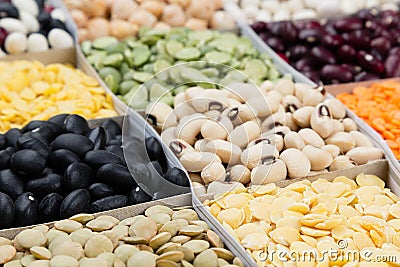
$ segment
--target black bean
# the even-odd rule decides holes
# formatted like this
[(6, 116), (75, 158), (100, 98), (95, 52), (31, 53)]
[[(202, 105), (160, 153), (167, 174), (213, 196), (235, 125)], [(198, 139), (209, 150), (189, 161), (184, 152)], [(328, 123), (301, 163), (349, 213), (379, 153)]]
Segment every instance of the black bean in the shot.
[(13, 171), (9, 169), (5, 169), (5, 170), (0, 171), (0, 191), (1, 191), (7, 194), (14, 200), (25, 191), (25, 181), (20, 175)]
[(51, 153), (49, 157), (49, 165), (53, 168), (58, 172), (64, 174), (65, 171), (69, 165), (73, 163), (80, 162), (80, 158), (75, 154), (69, 150), (65, 149), (60, 149)]
[(95, 183), (91, 185), (88, 188), (89, 191), (92, 199), (95, 200), (110, 196), (114, 194), (114, 192), (113, 188), (103, 183)]
[(13, 201), (12, 200), (7, 194), (0, 192), (0, 215), (1, 213), (0, 220), (0, 229), (8, 228), (8, 227), (12, 226), (12, 225), (14, 218), (14, 213), (15, 213)]
[(5, 18), (9, 17), (10, 18), (19, 18), (19, 12), (17, 8), (13, 5), (11, 3), (5, 2), (1, 2), (0, 5), (0, 18)]
[(143, 190), (139, 187), (137, 187), (132, 189), (129, 195), (129, 201), (131, 205), (133, 205), (150, 201), (152, 200), (152, 197), (150, 196)]
[(58, 126), (63, 127), (64, 125), (64, 123), (65, 119), (71, 114), (59, 114), (57, 115), (56, 115), (50, 118), (48, 121), (58, 125)]
[(107, 142), (106, 144), (109, 145), (107, 146), (114, 145), (122, 146), (122, 142), (116, 139), (113, 139), (108, 141)]
[(29, 149), (34, 150), (40, 154), (44, 159), (47, 159), (50, 153), (50, 149), (47, 144), (40, 140), (31, 136), (28, 134), (24, 134), (18, 139), (17, 144), (18, 149)]
[(62, 133), (62, 127), (59, 126), (59, 125), (46, 121), (35, 120), (31, 121), (25, 126), (20, 130), (24, 133), (30, 131), (32, 131), (43, 126), (47, 126), (48, 127), (57, 135)]
[(145, 145), (147, 153), (151, 161), (158, 161), (164, 170), (166, 169), (166, 158), (163, 149), (162, 145), (156, 137), (151, 136), (145, 139)]
[(0, 150), (5, 149), (7, 146), (7, 140), (4, 134), (0, 134)]
[(123, 162), (119, 156), (111, 152), (104, 150), (95, 150), (87, 152), (84, 158), (84, 162), (85, 162), (90, 166), (97, 169), (106, 164), (111, 163), (123, 165), (126, 163), (124, 162)]
[(30, 175), (36, 175), (41, 173), (44, 169), (46, 165), (46, 159), (40, 155), (37, 151), (30, 149), (24, 149), (17, 152), (11, 157), (10, 162), (10, 168), (24, 173)]
[(102, 125), (105, 129), (107, 133), (107, 141), (114, 139), (117, 135), (121, 135), (122, 134), (122, 130), (118, 123), (111, 119), (108, 119), (102, 123)]
[(174, 184), (181, 186), (188, 187), (190, 186), (188, 178), (184, 171), (176, 167), (174, 167), (166, 171), (164, 177), (165, 179)]
[(157, 172), (160, 176), (163, 176), (163, 171), (161, 166), (157, 161), (153, 161), (151, 162), (152, 166), (150, 167), (153, 167)]
[(98, 212), (105, 211), (107, 210), (120, 208), (128, 205), (128, 199), (126, 196), (122, 195), (114, 195), (116, 196), (111, 196), (100, 199), (92, 203), (90, 208), (92, 212)]
[(71, 192), (70, 194), (65, 197), (61, 205), (60, 210), (60, 217), (63, 218), (67, 218), (79, 213), (87, 211), (90, 206), (90, 194), (88, 190), (84, 189), (78, 189), (76, 190)]
[(91, 168), (87, 165), (83, 163), (72, 163), (66, 170), (64, 176), (65, 185), (71, 190), (79, 189), (81, 188), (85, 188), (90, 185), (90, 184), (93, 179), (94, 175)]
[(94, 150), (97, 150), (104, 149), (104, 148), (106, 144), (106, 133), (105, 129), (101, 126), (98, 126), (90, 130), (89, 134), (88, 132), (88, 137), (90, 141), (94, 144)]
[(78, 156), (80, 157), (84, 155), (89, 151), (93, 149), (94, 147), (93, 143), (85, 136), (76, 134), (68, 133), (67, 134), (63, 134), (59, 136), (51, 143), (51, 147), (53, 151), (60, 149), (67, 149), (73, 152)]
[(30, 192), (26, 192), (26, 193), (21, 194), (17, 199), (14, 204), (15, 209), (14, 224), (14, 225), (19, 227), (21, 226), (25, 226), (34, 224), (36, 222), (38, 213), (38, 202), (34, 195)]
[(35, 179), (29, 180), (26, 184), (25, 190), (31, 192), (37, 197), (40, 199), (49, 194), (50, 193), (58, 193), (62, 192), (63, 188), (63, 178), (61, 175), (55, 174), (51, 174)]
[(74, 114), (70, 115), (65, 119), (63, 128), (65, 132), (73, 133), (78, 134), (84, 135), (85, 134), (90, 130), (87, 122), (86, 119), (78, 115)]
[(18, 139), (21, 135), (22, 134), (20, 129), (14, 128), (12, 128), (5, 133), (5, 137), (9, 146), (16, 147), (17, 141)]
[(38, 207), (39, 217), (42, 222), (47, 222), (51, 221), (56, 220), (59, 218), (59, 213), (62, 201), (63, 201), (63, 197), (60, 195), (56, 193), (51, 193), (49, 194), (43, 198)]
[(36, 129), (31, 132), (31, 136), (41, 140), (48, 144), (49, 144), (53, 141), (56, 136), (56, 135), (54, 132), (50, 127), (46, 126), (42, 126)]
[(67, 32), (68, 32), (68, 30), (63, 22), (57, 19), (50, 18), (49, 22), (48, 23), (47, 27), (49, 30), (57, 28), (61, 29)]
[(119, 190), (129, 191), (132, 187), (136, 186), (136, 182), (131, 175), (127, 167), (117, 164), (109, 163), (111, 164), (106, 164), (101, 167), (97, 172), (97, 179), (101, 182), (103, 182), (111, 186), (115, 189), (121, 189)]
[(123, 149), (121, 146), (115, 145), (109, 145), (111, 146), (107, 146), (105, 150), (113, 153), (117, 155), (121, 158), (121, 160), (125, 162), (125, 159)]
[[(38, 20), (41, 25), (42, 30), (44, 28), (42, 27), (48, 25), (51, 18), (50, 14), (47, 13), (43, 11), (41, 11), (38, 16)], [(46, 33), (45, 37), (47, 35)]]
[(6, 169), (10, 167), (9, 166), (10, 159), (13, 153), (7, 150), (3, 150), (1, 151), (0, 152), (0, 170)]

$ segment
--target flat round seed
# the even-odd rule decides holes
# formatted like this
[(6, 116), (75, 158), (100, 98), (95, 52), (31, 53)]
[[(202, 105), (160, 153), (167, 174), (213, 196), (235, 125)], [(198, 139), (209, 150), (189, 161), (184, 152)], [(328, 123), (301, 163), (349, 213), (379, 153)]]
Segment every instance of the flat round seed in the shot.
[(161, 255), (164, 251), (165, 250), (171, 247), (175, 247), (176, 246), (177, 248), (178, 244), (170, 242), (168, 242), (166, 243), (161, 246), (156, 250), (156, 254)]
[(60, 255), (53, 257), (50, 261), (50, 267), (78, 267), (79, 265), (78, 261), (74, 258), (69, 256), (61, 255)]
[(81, 223), (71, 220), (60, 220), (62, 221), (57, 221), (54, 225), (54, 227), (58, 230), (68, 233), (71, 233), (83, 227)]
[(79, 260), (79, 266), (82, 267), (107, 267), (109, 266), (106, 260), (97, 258), (83, 258)]
[(101, 254), (96, 257), (97, 259), (101, 259), (105, 261), (106, 262), (108, 266), (113, 266), (115, 262), (116, 258), (116, 255), (114, 253), (108, 252), (106, 252)]
[(25, 267), (29, 266), (30, 264), (36, 260), (36, 258), (32, 255), (26, 255), (22, 257), (20, 261), (21, 261), (21, 265)]
[(65, 241), (67, 242), (64, 242), (55, 247), (52, 251), (52, 255), (54, 256), (61, 255), (67, 255), (72, 257), (78, 260), (81, 256), (83, 252), (83, 248), (82, 247), (79, 243), (70, 241)]
[(179, 232), (180, 234), (187, 235), (193, 237), (201, 234), (204, 230), (203, 228), (196, 225), (189, 225), (180, 229)]
[(4, 267), (22, 267), (20, 260), (14, 260), (10, 261), (4, 264)]
[(218, 265), (218, 258), (217, 254), (213, 251), (208, 249), (200, 253), (194, 260), (193, 265), (196, 267), (217, 267)]
[(185, 260), (183, 260), (181, 261), (182, 267), (193, 267), (193, 265), (189, 262)]
[(171, 234), (167, 232), (163, 232), (159, 234), (158, 234), (151, 239), (149, 243), (149, 245), (152, 249), (156, 249), (168, 242), (171, 238)]
[(188, 236), (185, 236), (180, 235), (172, 237), (170, 241), (174, 243), (183, 244), (191, 240), (192, 239)]
[(156, 222), (153, 219), (144, 217), (146, 218), (140, 218), (137, 220), (130, 226), (129, 231), (129, 235), (132, 236), (138, 236), (142, 237), (148, 241), (156, 235), (158, 230)]
[(113, 228), (112, 227), (112, 232), (119, 238), (121, 238), (125, 236), (128, 236), (129, 234), (129, 227), (125, 225), (118, 225)]
[(330, 234), (330, 231), (323, 230), (319, 230), (308, 227), (304, 227), (304, 225), (301, 229), (302, 234), (308, 235), (314, 237), (319, 237), (326, 236)]
[(127, 263), (129, 259), (134, 253), (139, 252), (139, 249), (136, 247), (132, 245), (122, 245), (118, 247), (117, 247), (114, 252), (117, 257), (122, 260), (125, 264)]
[(182, 246), (187, 248), (193, 252), (194, 254), (198, 254), (205, 250), (209, 248), (210, 244), (206, 241), (202, 240), (191, 240), (182, 245)]
[(97, 219), (102, 220), (106, 220), (112, 222), (114, 227), (116, 225), (117, 225), (121, 222), (118, 219), (112, 216), (106, 215), (102, 215), (96, 218)]
[(96, 257), (102, 253), (107, 252), (112, 252), (114, 248), (112, 243), (110, 239), (103, 235), (95, 235), (86, 242), (84, 249), (85, 255), (88, 257)]
[(26, 249), (29, 249), (34, 246), (41, 246), (45, 244), (46, 242), (46, 237), (41, 231), (28, 229), (21, 232), (16, 236), (16, 240), (19, 245)]
[(180, 251), (172, 251), (164, 253), (158, 257), (158, 260), (166, 260), (176, 262), (178, 263), (179, 262), (183, 259), (184, 259), (184, 253)]
[(221, 258), (226, 260), (229, 261), (233, 260), (234, 256), (229, 250), (222, 248), (211, 248), (211, 250), (215, 252), (217, 254), (218, 258)]
[(156, 266), (159, 267), (180, 267), (181, 265), (175, 262), (167, 260), (157, 260)]
[(193, 210), (189, 209), (185, 209), (177, 211), (172, 214), (172, 219), (174, 220), (179, 219), (183, 219), (189, 222), (199, 220), (197, 213)]
[(161, 214), (153, 214), (150, 216), (148, 217), (152, 219), (158, 224), (164, 225), (165, 224), (171, 220), (171, 217), (167, 214), (159, 213)]
[(12, 244), (11, 240), (8, 239), (3, 237), (0, 237), (0, 246), (5, 245), (10, 245)]
[(163, 225), (159, 230), (159, 232), (167, 232), (171, 234), (171, 236), (175, 236), (180, 228), (180, 224), (174, 220), (175, 221), (170, 221)]
[(266, 246), (268, 242), (268, 238), (266, 234), (264, 233), (251, 233), (241, 240), (241, 244), (246, 248), (250, 249), (251, 250), (258, 250), (262, 249)]
[(206, 222), (198, 220), (199, 221), (191, 221), (190, 224), (199, 226), (199, 227), (203, 228), (204, 231), (210, 230), (210, 228)]
[(113, 221), (100, 219), (96, 219), (91, 221), (86, 224), (86, 227), (92, 230), (93, 231), (99, 232), (111, 229), (114, 225)]
[(13, 246), (9, 245), (4, 245), (0, 246), (0, 264), (4, 264), (12, 260), (16, 254), (17, 251), (16, 250)]
[(378, 177), (374, 175), (370, 175), (360, 174), (356, 177), (356, 181), (359, 186), (377, 186), (382, 189), (384, 189), (385, 185), (385, 182), (381, 179)]
[(48, 249), (52, 252), (57, 246), (65, 242), (72, 242), (71, 238), (68, 236), (58, 236), (60, 237), (56, 237), (48, 246)]
[(147, 239), (143, 238), (145, 237), (137, 236), (129, 236), (127, 237), (123, 237), (121, 240), (128, 244), (134, 244), (132, 245), (140, 244), (147, 245), (148, 243)]
[(150, 215), (162, 214), (166, 214), (170, 216), (173, 214), (173, 210), (170, 208), (166, 206), (160, 205), (154, 205), (156, 206), (149, 207), (145, 212), (145, 216), (150, 217), (152, 216)]
[(37, 260), (33, 262), (27, 267), (49, 267), (50, 265), (50, 261), (48, 260)]
[(76, 221), (82, 224), (85, 224), (90, 221), (94, 219), (94, 216), (90, 214), (78, 214), (76, 215), (75, 215), (69, 218), (71, 220)]
[(91, 230), (86, 228), (82, 229), (80, 229), (71, 233), (70, 236), (71, 240), (75, 242), (77, 242), (83, 247), (86, 243), (92, 236), (93, 234)]
[(46, 225), (38, 225), (32, 228), (34, 230), (38, 230), (45, 234), (49, 231), (49, 227)]
[(127, 263), (127, 267), (155, 267), (156, 265), (156, 257), (152, 253), (145, 251), (141, 251), (134, 253), (130, 258)]
[(47, 248), (38, 246), (35, 246), (30, 249), (30, 253), (38, 259), (41, 260), (47, 260), (51, 259), (52, 255), (52, 254)]
[(68, 237), (68, 234), (62, 231), (61, 231), (54, 229), (50, 229), (45, 235), (47, 239), (46, 245), (47, 243), (47, 245), (54, 241), (57, 237), (62, 236), (66, 237), (67, 235)]
[(181, 246), (172, 246), (164, 250), (164, 252), (177, 251), (182, 252), (184, 255), (184, 260), (191, 262), (194, 260), (195, 256), (194, 252), (189, 249), (189, 248)]
[(213, 246), (219, 248), (223, 248), (224, 246), (223, 242), (219, 236), (213, 231), (211, 230), (207, 230), (206, 235), (207, 233), (207, 239), (210, 243)]
[(218, 215), (217, 217), (218, 221), (222, 223), (224, 222), (231, 226), (234, 229), (238, 228), (240, 225), (241, 220), (242, 218), (242, 214), (240, 210), (236, 208), (232, 208), (230, 209), (222, 210)]

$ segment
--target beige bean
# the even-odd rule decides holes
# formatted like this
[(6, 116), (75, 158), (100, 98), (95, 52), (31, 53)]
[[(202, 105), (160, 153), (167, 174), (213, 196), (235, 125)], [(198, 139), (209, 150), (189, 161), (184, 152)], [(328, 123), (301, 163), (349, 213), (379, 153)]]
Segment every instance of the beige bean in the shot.
[(284, 136), (284, 146), (286, 149), (290, 148), (294, 148), (300, 150), (302, 150), (305, 145), (304, 141), (300, 135), (296, 132), (292, 132), (294, 131), (290, 132)]
[(310, 145), (306, 145), (302, 150), (302, 152), (306, 155), (310, 162), (312, 171), (319, 171), (323, 170), (331, 165), (333, 159), (330, 153), (319, 148)]
[(246, 166), (238, 164), (226, 170), (226, 180), (230, 182), (230, 181), (235, 182), (239, 182), (243, 184), (248, 184), (250, 181), (250, 171)]
[(242, 150), (238, 146), (227, 141), (221, 140), (214, 140), (212, 141), (207, 143), (205, 149), (206, 152), (214, 153), (220, 158), (222, 162), (227, 164), (230, 165), (234, 165), (240, 162), (240, 156), (242, 152)]
[(249, 149), (244, 150), (242, 154), (241, 155), (241, 160), (242, 164), (248, 168), (250, 170), (251, 170), (262, 163), (265, 159), (271, 159), (278, 158), (279, 154), (277, 150), (274, 145), (260, 143), (256, 145), (248, 148)]
[(266, 162), (253, 168), (251, 172), (251, 184), (254, 185), (262, 185), (271, 183), (275, 183), (286, 179), (287, 174), (287, 170), (286, 165), (282, 160), (278, 159), (275, 159), (267, 161)]
[(310, 122), (312, 129), (316, 132), (323, 138), (325, 138), (331, 135), (334, 130), (334, 125), (330, 109), (326, 105), (322, 104), (318, 104), (314, 109), (313, 113), (312, 113)]
[(201, 172), (201, 179), (202, 177), (204, 183), (207, 184), (208, 184), (215, 181), (219, 181), (223, 182), (225, 179), (226, 174), (225, 173), (225, 167), (219, 162), (214, 162), (204, 168)]
[(297, 109), (293, 114), (293, 118), (295, 122), (299, 127), (303, 128), (307, 128), (311, 126), (311, 116), (314, 110), (314, 107), (310, 106), (304, 106), (304, 107)]
[(293, 148), (289, 148), (291, 149), (287, 149), (281, 153), (280, 158), (286, 165), (287, 167), (288, 172), (288, 176), (291, 178), (297, 178), (306, 177), (309, 173), (311, 169), (311, 165), (309, 160), (305, 154), (301, 151)]
[(221, 162), (221, 160), (216, 154), (208, 152), (203, 152), (193, 151), (195, 152), (190, 152), (183, 155), (180, 159), (180, 161), (187, 171), (192, 172), (199, 172), (201, 171), (207, 166), (214, 162)]
[(240, 147), (240, 148), (244, 148), (246, 147), (248, 143), (257, 138), (260, 137), (261, 134), (259, 126), (256, 122), (252, 121), (248, 121), (241, 125), (236, 127), (234, 130), (229, 133), (228, 138), (227, 140), (232, 143)]

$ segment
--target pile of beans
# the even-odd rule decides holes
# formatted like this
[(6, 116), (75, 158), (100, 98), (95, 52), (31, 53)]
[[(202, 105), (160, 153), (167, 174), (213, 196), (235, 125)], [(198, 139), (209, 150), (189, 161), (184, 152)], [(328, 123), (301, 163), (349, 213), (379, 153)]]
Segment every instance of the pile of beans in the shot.
[[(251, 41), (245, 37), (240, 37), (233, 33), (222, 33), (210, 30), (200, 31), (193, 31), (181, 28), (177, 28), (169, 31), (151, 30), (144, 30), (138, 39), (132, 38), (120, 42), (116, 38), (110, 37), (99, 38), (92, 42), (89, 41), (82, 43), (81, 47), (88, 60), (95, 68), (101, 77), (112, 91), (121, 96), (124, 101), (134, 109), (143, 109), (148, 103), (159, 99), (163, 102), (172, 105), (174, 96), (188, 88), (190, 84), (200, 84), (206, 82), (210, 88), (216, 88), (219, 84), (226, 85), (233, 80), (244, 82), (250, 78), (254, 83), (259, 84), (266, 79), (273, 80), (277, 79), (280, 75), (267, 55), (259, 53), (252, 45)], [(210, 64), (201, 61), (211, 62)], [(156, 74), (164, 70), (161, 74)]]
[(262, 40), (278, 53), (298, 70), (315, 82), (321, 81), (327, 84), (369, 80), (400, 76), (400, 41), (398, 37), (400, 30), (400, 20), (399, 11), (369, 9), (360, 11), (348, 17), (330, 19), (323, 23), (315, 20), (294, 22), (287, 21), (274, 23), (257, 22), (251, 26), (258, 33)]
[(363, 0), (351, 1), (341, 0), (339, 1), (313, 0), (237, 0), (231, 0), (234, 2), (238, 2), (248, 22), (251, 23), (258, 21), (270, 22), (274, 21), (295, 20), (308, 19), (327, 18), (354, 13), (361, 9), (366, 8), (379, 7), (384, 10), (392, 10), (397, 11), (399, 8), (397, 4), (399, 0)]
[(399, 106), (400, 83), (395, 81), (387, 81), (379, 83), (374, 83), (368, 87), (360, 86), (354, 88), (352, 93), (343, 93), (336, 96), (341, 101), (358, 116), (361, 118), (377, 131), (385, 140), (399, 161), (400, 159), (400, 104)]
[(208, 193), (219, 191), (221, 186), (225, 188), (224, 182), (236, 183), (237, 186), (266, 184), (292, 178), (300, 178), (349, 168), (383, 158), (381, 149), (374, 147), (369, 138), (357, 130), (355, 122), (346, 116), (345, 106), (336, 99), (326, 99), (323, 87), (314, 88), (310, 85), (295, 83), (288, 79), (282, 79), (274, 83), (266, 80), (259, 89), (249, 84), (235, 82), (221, 90), (192, 87), (177, 95), (174, 102), (174, 109), (161, 102), (152, 103), (144, 110), (150, 121), (161, 133), (161, 137), (176, 155), (189, 174), (199, 193), (205, 193), (203, 184), (208, 185)]
[(110, 266), (121, 267), (125, 266), (130, 267), (182, 266), (187, 267), (245, 267), (240, 259), (226, 249), (220, 237), (208, 227), (207, 223), (199, 219), (197, 213), (191, 209), (185, 208), (170, 208), (166, 206), (157, 205), (147, 209), (144, 214), (127, 218), (121, 221), (113, 217), (105, 215), (95, 218), (90, 215), (81, 214), (55, 223), (53, 228), (42, 225), (20, 232), (12, 241), (0, 237), (0, 264), (4, 264), (4, 267), (21, 266), (52, 267), (62, 266), (77, 267), (105, 267)]
[(93, 40), (100, 37), (109, 36), (113, 36), (120, 39), (137, 34), (140, 27), (145, 27), (159, 29), (170, 29), (174, 27), (185, 27), (196, 30), (204, 30), (208, 28), (219, 29), (232, 29), (236, 26), (233, 19), (229, 14), (222, 10), (222, 0), (198, 0), (194, 1), (186, 0), (113, 0), (109, 1), (105, 0), (86, 1), (63, 0), (72, 13), (71, 14), (79, 29), (78, 33), (80, 41)]
[(112, 117), (117, 115), (113, 107), (112, 99), (98, 83), (95, 79), (91, 78), (81, 71), (62, 64), (56, 64), (44, 65), (36, 61), (22, 61), (6, 62), (2, 61), (0, 64), (0, 105), (1, 109), (0, 118), (0, 134), (12, 128), (20, 128), (32, 120), (46, 120), (54, 115), (64, 113), (73, 113), (81, 115), (88, 119), (93, 118), (97, 118)]
[[(311, 267), (317, 264), (355, 266), (385, 266), (396, 265), (400, 256), (400, 198), (384, 187), (385, 183), (378, 176), (359, 174), (355, 181), (343, 176), (337, 177), (332, 182), (322, 179), (312, 182), (305, 180), (294, 183), (284, 188), (280, 188), (273, 184), (257, 186), (223, 195), (205, 203), (212, 215), (217, 218), (234, 238), (238, 240), (260, 266), (283, 266), (283, 262), (289, 262), (294, 261)], [(382, 263), (383, 256), (387, 259)]]
[(0, 1), (0, 56), (6, 55), (5, 52), (9, 54), (18, 54), (26, 52), (41, 52), (50, 49), (59, 49), (73, 47), (74, 43), (73, 39), (68, 32), (65, 25), (65, 16), (61, 10), (48, 5), (44, 3), (46, 1), (22, 0), (14, 0), (10, 1)]
[[(15, 226), (22, 226), (64, 218), (83, 212), (97, 212), (149, 201), (153, 199), (134, 182), (152, 176), (153, 172), (157, 172), (167, 180), (181, 186), (190, 186), (184, 171), (174, 167), (168, 169), (165, 156), (160, 143), (153, 137), (148, 137), (144, 141), (149, 159), (147, 166), (140, 162), (128, 162), (140, 166), (140, 172), (130, 172), (126, 164), (122, 146), (122, 131), (120, 126), (114, 121), (110, 119), (104, 121), (101, 126), (89, 128), (87, 121), (78, 115), (61, 114), (54, 117), (47, 121), (32, 121), (20, 130), (15, 128), (0, 136), (0, 211), (2, 215), (0, 219), (0, 229)], [(136, 155), (141, 156), (140, 146), (136, 145)], [(141, 160), (146, 163), (146, 158)]]

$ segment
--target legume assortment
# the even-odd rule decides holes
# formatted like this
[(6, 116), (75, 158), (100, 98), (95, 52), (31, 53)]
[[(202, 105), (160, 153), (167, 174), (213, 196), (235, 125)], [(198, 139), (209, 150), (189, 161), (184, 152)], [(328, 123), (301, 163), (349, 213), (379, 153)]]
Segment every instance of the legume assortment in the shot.
[(95, 79), (91, 78), (81, 71), (70, 66), (61, 64), (55, 64), (45, 65), (36, 61), (15, 61), (13, 62), (0, 62), (0, 133), (3, 133), (11, 128), (20, 128), (26, 125), (30, 120), (46, 120), (54, 115), (62, 113), (73, 113), (81, 115), (88, 119), (92, 118), (111, 117), (118, 115), (114, 110), (112, 99), (98, 83)]
[[(135, 140), (129, 136), (124, 136), (125, 150), (130, 151), (135, 151), (135, 157), (130, 157), (127, 163), (122, 147), (122, 129), (116, 122), (110, 119), (103, 122), (101, 126), (89, 128), (87, 121), (78, 115), (61, 114), (53, 117), (48, 121), (32, 121), (20, 130), (12, 129), (0, 137), (0, 210), (2, 215), (0, 219), (0, 229), (24, 226), (66, 218), (81, 212), (99, 212), (150, 201), (155, 196), (149, 196), (143, 189), (143, 185), (139, 186), (141, 179), (158, 179), (158, 185), (163, 178), (176, 185), (188, 187), (189, 183), (185, 173), (176, 167), (169, 167), (159, 141), (154, 137), (148, 137), (142, 141), (140, 137)], [(133, 165), (131, 172), (128, 168)]]
[(341, 101), (358, 116), (366, 122), (379, 133), (386, 141), (389, 147), (391, 148), (397, 159), (400, 159), (400, 108), (399, 104), (400, 96), (400, 82), (396, 81), (387, 81), (383, 82), (378, 82), (366, 87), (361, 86), (355, 87), (352, 93), (342, 93), (336, 96)]
[[(317, 266), (314, 264), (349, 266), (393, 266), (398, 264), (400, 244), (400, 198), (385, 188), (385, 184), (378, 176), (359, 174), (355, 181), (344, 176), (336, 177), (332, 182), (322, 179), (312, 182), (304, 180), (292, 184), (284, 188), (280, 188), (273, 184), (258, 186), (253, 186), (247, 189), (240, 189), (216, 195), (213, 199), (204, 203), (210, 211), (234, 238), (240, 242), (246, 250), (260, 266), (282, 266), (285, 261), (293, 261), (304, 266)], [(389, 256), (385, 262), (379, 262), (383, 255)], [(335, 251), (333, 256), (325, 251)]]
[[(198, 84), (207, 83), (210, 88), (217, 88), (219, 84), (225, 85), (235, 80), (243, 82), (249, 78), (259, 85), (264, 79), (276, 80), (280, 75), (267, 55), (259, 53), (252, 45), (251, 41), (245, 37), (240, 37), (233, 33), (222, 33), (210, 30), (202, 31), (193, 31), (181, 28), (177, 28), (169, 31), (149, 30), (143, 29), (138, 39), (134, 38), (129, 38), (124, 41), (119, 42), (116, 38), (108, 37), (96, 39), (92, 42), (84, 42), (81, 47), (88, 60), (96, 69), (101, 77), (112, 91), (118, 95), (134, 109), (142, 109), (150, 102), (162, 98), (159, 100), (172, 106), (175, 95), (184, 90), (191, 84)], [(153, 77), (153, 75), (165, 70), (162, 74)], [(181, 63), (189, 63), (179, 67)], [(238, 70), (244, 72), (238, 74)], [(144, 82), (144, 87), (140, 88)]]
[(140, 27), (148, 27), (158, 29), (170, 29), (174, 27), (185, 27), (197, 30), (204, 30), (208, 28), (217, 29), (234, 29), (235, 23), (230, 14), (222, 10), (222, 0), (198, 0), (194, 1), (188, 0), (117, 0), (105, 1), (107, 0), (84, 1), (64, 0), (64, 2), (70, 10), (71, 14), (79, 29), (78, 33), (80, 41), (91, 40), (107, 36), (113, 36), (120, 39), (137, 34)]
[(37, 266), (104, 267), (110, 266), (147, 267), (163, 266), (170, 267), (180, 266), (187, 267), (217, 267), (244, 267), (241, 261), (225, 248), (223, 243), (219, 236), (209, 228), (207, 224), (199, 219), (197, 214), (194, 210), (187, 208), (180, 208), (172, 209), (166, 206), (157, 205), (147, 209), (144, 214), (127, 218), (121, 221), (111, 216), (104, 215), (96, 218), (90, 215), (83, 214), (74, 216), (69, 219), (56, 222), (52, 228), (42, 225), (20, 232), (12, 241), (4, 238), (0, 238), (0, 264), (4, 264), (4, 267), (21, 266)]

